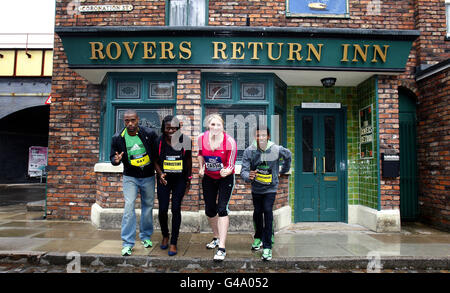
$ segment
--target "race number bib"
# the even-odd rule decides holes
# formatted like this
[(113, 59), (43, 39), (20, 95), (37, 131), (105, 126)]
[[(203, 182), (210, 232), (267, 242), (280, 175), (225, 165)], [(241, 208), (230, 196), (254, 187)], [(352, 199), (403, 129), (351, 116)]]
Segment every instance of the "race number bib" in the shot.
[(205, 165), (207, 170), (211, 172), (214, 172), (219, 171), (223, 168), (223, 164), (221, 158), (217, 156), (206, 156), (205, 159)]
[(140, 167), (144, 167), (150, 164), (150, 159), (146, 152), (145, 154), (137, 155), (131, 155), (130, 158), (130, 162), (132, 166)]
[(267, 165), (259, 165), (256, 170), (255, 181), (265, 185), (270, 185), (272, 182), (272, 172)]
[(163, 169), (165, 173), (181, 173), (183, 170), (183, 162), (181, 158), (181, 156), (166, 156), (166, 158), (163, 162)]

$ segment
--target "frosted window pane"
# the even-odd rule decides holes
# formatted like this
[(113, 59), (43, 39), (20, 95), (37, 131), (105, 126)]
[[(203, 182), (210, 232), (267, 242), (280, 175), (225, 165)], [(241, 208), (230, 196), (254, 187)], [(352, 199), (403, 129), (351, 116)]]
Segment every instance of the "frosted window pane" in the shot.
[(170, 14), (169, 25), (172, 26), (204, 26), (206, 21), (206, 0), (170, 0), (170, 9), (169, 16)]
[(174, 0), (170, 1), (170, 16), (169, 25), (172, 26), (186, 26), (187, 24), (187, 0)]
[(189, 3), (189, 15), (190, 13), (189, 22), (189, 26), (204, 26), (205, 24), (205, 0), (190, 0)]
[(446, 3), (446, 18), (447, 22), (446, 20), (447, 28), (447, 36), (450, 36), (450, 4), (448, 3)]

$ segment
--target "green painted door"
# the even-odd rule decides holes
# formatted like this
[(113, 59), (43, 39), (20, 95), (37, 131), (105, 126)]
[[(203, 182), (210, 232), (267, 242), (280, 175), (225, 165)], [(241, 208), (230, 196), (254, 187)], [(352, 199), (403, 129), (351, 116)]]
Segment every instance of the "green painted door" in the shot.
[(346, 157), (344, 143), (344, 111), (340, 109), (297, 109), (295, 117), (296, 128), (295, 189), (295, 222), (320, 221), (332, 222), (337, 221), (344, 221), (345, 217), (344, 198), (344, 193)]
[(401, 219), (405, 221), (412, 221), (417, 219), (419, 212), (418, 197), (417, 174), (416, 147), (416, 107), (413, 99), (401, 92), (399, 94), (399, 100), (400, 144), (400, 209)]

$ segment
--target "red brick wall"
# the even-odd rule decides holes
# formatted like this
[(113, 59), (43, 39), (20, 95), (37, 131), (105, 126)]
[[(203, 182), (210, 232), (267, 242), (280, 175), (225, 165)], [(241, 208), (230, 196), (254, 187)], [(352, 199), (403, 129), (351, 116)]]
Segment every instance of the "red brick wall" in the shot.
[(415, 3), (416, 17), (415, 21), (416, 25), (416, 29), (420, 30), (421, 35), (417, 41), (418, 59), (418, 64), (434, 64), (447, 59), (450, 58), (450, 46), (449, 42), (445, 40), (446, 36), (446, 26), (445, 1), (441, 0), (416, 0)]
[(450, 230), (450, 70), (448, 69), (419, 82), (421, 93), (419, 97), (417, 111), (417, 118), (418, 122), (417, 129), (418, 139), (417, 152), (418, 166), (420, 215), (422, 220), (431, 224)]
[(300, 17), (286, 17), (286, 0), (275, 0), (271, 1), (261, 0), (233, 1), (219, 0), (209, 0), (209, 24), (213, 26), (216, 25), (228, 26), (232, 25), (237, 26), (245, 26), (247, 14), (250, 18), (250, 24), (251, 26), (310, 27), (346, 28), (397, 29), (414, 29), (414, 10), (413, 1), (401, 0), (380, 1), (381, 3), (379, 13), (373, 4), (377, 1), (361, 0), (363, 1), (349, 1), (350, 18), (322, 18)]
[(49, 127), (49, 145), (48, 164), (49, 168), (47, 184), (47, 206), (48, 218), (81, 219), (87, 219), (90, 215), (90, 207), (95, 202), (96, 184), (96, 178), (93, 168), (94, 164), (98, 162), (99, 148), (98, 142), (100, 127), (100, 95), (101, 89), (97, 86), (91, 85), (75, 73), (67, 69), (66, 58), (59, 38), (55, 35), (54, 67), (52, 81), (52, 103), (50, 108)]
[(122, 191), (122, 173), (102, 173), (98, 172), (96, 175), (97, 184), (96, 197), (96, 203), (103, 208), (123, 208), (124, 204), (124, 199)]
[[(399, 154), (400, 150), (399, 137), (399, 105), (398, 96), (397, 79), (389, 76), (379, 76), (378, 81), (378, 99), (379, 119), (380, 157), (382, 153), (391, 154)], [(380, 183), (381, 209), (400, 209), (400, 178), (387, 178), (383, 176), (382, 170), (380, 170), (381, 178)]]
[[(245, 0), (241, 1), (229, 0), (209, 0), (209, 26), (245, 26), (247, 14), (250, 18), (251, 26), (290, 26), (323, 27), (360, 28), (385, 29), (414, 29), (414, 2), (421, 2), (415, 6), (431, 7), (430, 11), (434, 14), (433, 9), (434, 4), (443, 5), (443, 1), (437, 0), (380, 0), (379, 11), (375, 10), (378, 6), (372, 5), (378, 1), (363, 0), (359, 1), (349, 0), (350, 18), (320, 18), (298, 17), (286, 17), (286, 0), (280, 0), (267, 1), (263, 0)], [(132, 12), (93, 13), (73, 14), (73, 0), (56, 0), (56, 26), (105, 26), (126, 26), (130, 25), (139, 26), (165, 26), (165, 0), (148, 0), (120, 1), (120, 4), (132, 4), (134, 8)], [(81, 2), (82, 5), (111, 4), (119, 4), (113, 0), (85, 0)], [(432, 5), (425, 5), (429, 2), (433, 2)]]

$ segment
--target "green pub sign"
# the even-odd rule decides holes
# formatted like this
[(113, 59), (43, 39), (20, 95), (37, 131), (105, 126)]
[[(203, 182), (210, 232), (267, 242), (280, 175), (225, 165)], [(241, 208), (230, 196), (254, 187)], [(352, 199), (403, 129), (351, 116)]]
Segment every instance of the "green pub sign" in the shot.
[(302, 33), (294, 33), (279, 36), (274, 32), (267, 34), (264, 30), (247, 32), (236, 31), (229, 34), (216, 34), (213, 30), (194, 32), (175, 31), (172, 35), (169, 31), (129, 33), (121, 32), (116, 34), (111, 31), (95, 33), (81, 33), (71, 30), (58, 29), (57, 33), (61, 36), (70, 67), (74, 69), (81, 68), (178, 68), (194, 66), (200, 68), (264, 68), (287, 69), (336, 70), (403, 72), (406, 64), (412, 41), (407, 38), (363, 38), (360, 34), (351, 39), (344, 33), (332, 37), (330, 32), (326, 35)]

